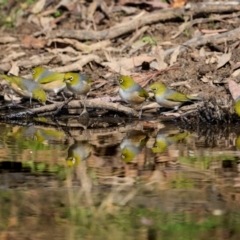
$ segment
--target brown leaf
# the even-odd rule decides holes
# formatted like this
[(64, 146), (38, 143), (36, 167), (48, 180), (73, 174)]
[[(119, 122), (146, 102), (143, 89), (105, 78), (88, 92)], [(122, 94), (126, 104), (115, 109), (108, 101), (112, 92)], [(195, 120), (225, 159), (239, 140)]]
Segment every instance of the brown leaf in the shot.
[(109, 62), (106, 62), (102, 63), (102, 65), (110, 67), (112, 70), (118, 73), (120, 73), (120, 69), (121, 70), (121, 74), (126, 75), (130, 75), (132, 69), (136, 66), (140, 66), (144, 61), (147, 62), (151, 62), (157, 58), (154, 56), (143, 55), (145, 54), (139, 56), (128, 58), (121, 58), (117, 60), (115, 59), (109, 60)]
[(27, 48), (31, 48), (38, 49), (42, 48), (46, 45), (47, 41), (44, 39), (38, 39), (32, 36), (27, 36), (21, 40), (21, 42), (23, 46), (23, 47)]
[(180, 52), (180, 44), (174, 51), (171, 55), (170, 62), (170, 66), (172, 66), (177, 60), (177, 58)]
[(188, 0), (174, 0), (172, 4), (171, 3), (171, 7), (176, 8), (177, 7), (181, 7), (185, 5), (187, 1)]
[(36, 2), (31, 11), (32, 13), (36, 14), (42, 11), (45, 5), (46, 1), (47, 0), (40, 0)]
[(236, 100), (240, 95), (240, 87), (234, 80), (230, 79), (228, 79), (229, 90), (234, 100)]
[(11, 68), (9, 72), (9, 73), (13, 75), (18, 76), (19, 72), (19, 68), (17, 62), (15, 62), (11, 61)]
[(230, 53), (226, 53), (224, 54), (218, 58), (218, 62), (217, 69), (221, 68), (223, 66), (228, 62), (229, 62), (230, 58), (231, 60), (231, 55), (233, 54)]
[(207, 29), (200, 29), (201, 33), (206, 34), (215, 34), (219, 33), (226, 32), (229, 30), (227, 29), (213, 29), (215, 30)]

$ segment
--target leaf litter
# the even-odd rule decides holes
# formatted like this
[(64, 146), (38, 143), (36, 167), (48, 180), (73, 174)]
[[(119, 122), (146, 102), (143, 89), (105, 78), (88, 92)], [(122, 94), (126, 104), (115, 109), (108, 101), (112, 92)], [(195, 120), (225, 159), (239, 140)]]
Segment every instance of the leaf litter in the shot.
[[(133, 76), (136, 82), (145, 87), (152, 82), (161, 81), (175, 89), (186, 94), (201, 93), (206, 101), (210, 101), (214, 93), (222, 94), (221, 99), (230, 99), (230, 95), (219, 83), (228, 88), (227, 79), (233, 77), (236, 84), (240, 82), (239, 68), (233, 66), (238, 64), (240, 53), (238, 35), (240, 31), (238, 18), (240, 7), (224, 3), (218, 5), (218, 14), (213, 15), (209, 18), (199, 18), (198, 14), (200, 11), (211, 14), (215, 12), (215, 6), (210, 3), (201, 4), (199, 8), (193, 3), (186, 5), (188, 1), (173, 1), (171, 5), (163, 4), (158, 1), (118, 1), (117, 5), (114, 1), (94, 1), (90, 3), (86, 1), (50, 1), (38, 0), (35, 4), (23, 7), (18, 5), (24, 13), (17, 17), (21, 22), (20, 26), (16, 21), (12, 21), (16, 34), (12, 34), (11, 31), (1, 30), (4, 34), (0, 39), (1, 58), (0, 67), (1, 72), (24, 76), (28, 75), (32, 67), (43, 66), (50, 70), (62, 72), (73, 71), (87, 72), (96, 83), (92, 85), (94, 89), (92, 96), (99, 100), (104, 99), (119, 98), (117, 91), (118, 87), (115, 82), (116, 74), (121, 74)], [(177, 24), (170, 21), (177, 16), (182, 16), (182, 21)], [(79, 40), (80, 34), (84, 33), (87, 40)], [(186, 8), (190, 9), (188, 13), (182, 13)], [(224, 15), (227, 10), (233, 13)], [(143, 67), (143, 63), (147, 66), (147, 70)], [(15, 12), (13, 7), (10, 12)], [(149, 26), (143, 26), (144, 22)], [(67, 34), (63, 35), (63, 29)]]

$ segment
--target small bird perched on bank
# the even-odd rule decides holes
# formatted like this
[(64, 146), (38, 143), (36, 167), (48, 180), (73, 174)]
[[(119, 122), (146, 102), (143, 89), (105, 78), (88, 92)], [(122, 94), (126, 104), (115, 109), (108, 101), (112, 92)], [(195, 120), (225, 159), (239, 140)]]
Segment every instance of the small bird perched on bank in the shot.
[(66, 159), (66, 162), (69, 167), (73, 167), (78, 165), (81, 161), (86, 160), (90, 157), (93, 149), (93, 146), (86, 141), (76, 141), (74, 144), (69, 147), (68, 151), (68, 155)]
[(141, 108), (139, 112), (139, 118), (141, 118), (142, 110), (142, 106), (144, 102), (149, 96), (148, 92), (144, 89), (137, 83), (133, 80), (133, 78), (129, 76), (125, 76), (121, 75), (118, 79), (118, 82), (120, 86), (119, 91), (120, 97), (127, 103), (129, 103), (133, 105), (141, 105)]
[(179, 107), (186, 102), (197, 101), (202, 100), (202, 98), (189, 95), (186, 95), (177, 91), (168, 88), (162, 83), (156, 82), (149, 86), (150, 90), (154, 92), (155, 99), (157, 103), (163, 107), (168, 108), (173, 108), (174, 110), (178, 110)]
[(66, 87), (66, 83), (64, 81), (64, 73), (54, 72), (48, 70), (44, 68), (39, 66), (32, 69), (31, 71), (34, 81), (39, 83), (45, 91), (50, 92), (52, 91), (53, 92), (56, 94), (61, 91)]
[(30, 105), (32, 105), (32, 99), (34, 99), (38, 101), (44, 105), (47, 99), (47, 96), (45, 92), (39, 84), (30, 79), (25, 79), (20, 77), (14, 76), (10, 76), (3, 74), (1, 76), (8, 84), (13, 91), (19, 95), (24, 98), (29, 98), (30, 100)]
[(64, 82), (66, 83), (68, 90), (77, 95), (84, 96), (83, 101), (84, 110), (83, 111), (81, 114), (82, 115), (83, 113), (87, 113), (86, 107), (86, 103), (87, 95), (90, 90), (92, 81), (87, 75), (78, 73), (69, 72), (64, 74)]

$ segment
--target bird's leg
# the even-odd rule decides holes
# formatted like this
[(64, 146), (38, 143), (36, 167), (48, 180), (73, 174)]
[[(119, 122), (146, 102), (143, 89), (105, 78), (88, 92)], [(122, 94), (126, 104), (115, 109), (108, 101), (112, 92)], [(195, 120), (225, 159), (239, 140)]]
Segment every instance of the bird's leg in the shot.
[(88, 117), (88, 112), (86, 108), (86, 102), (87, 96), (86, 94), (83, 98), (83, 100), (81, 96), (81, 102), (83, 102), (83, 110), (81, 114), (80, 115), (80, 116), (87, 115)]
[(14, 100), (12, 95), (13, 93), (12, 89), (8, 86), (8, 88), (10, 93), (9, 97), (10, 96), (11, 101), (14, 106), (16, 106), (16, 104)]
[(30, 97), (30, 107), (32, 107), (32, 97)]
[(142, 115), (142, 110), (144, 103), (144, 102), (140, 105), (139, 118), (140, 120)]
[(64, 94), (64, 91), (61, 91), (60, 93), (62, 96), (64, 100), (65, 102), (66, 100), (66, 98)]
[(174, 113), (178, 111), (179, 107), (180, 106), (175, 106), (173, 109), (159, 113), (162, 115), (167, 116), (171, 113)]

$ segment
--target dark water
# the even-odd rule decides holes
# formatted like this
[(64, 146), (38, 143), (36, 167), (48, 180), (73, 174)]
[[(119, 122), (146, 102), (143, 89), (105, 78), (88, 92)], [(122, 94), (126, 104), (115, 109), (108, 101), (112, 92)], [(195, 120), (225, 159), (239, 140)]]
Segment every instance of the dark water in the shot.
[(35, 126), (16, 126), (4, 124), (0, 124), (0, 239), (165, 239), (240, 239), (240, 178), (239, 174), (240, 152), (240, 132), (237, 127), (217, 128), (199, 128), (189, 131), (183, 130), (176, 126), (153, 121), (110, 128), (94, 129), (87, 130), (54, 128)]

